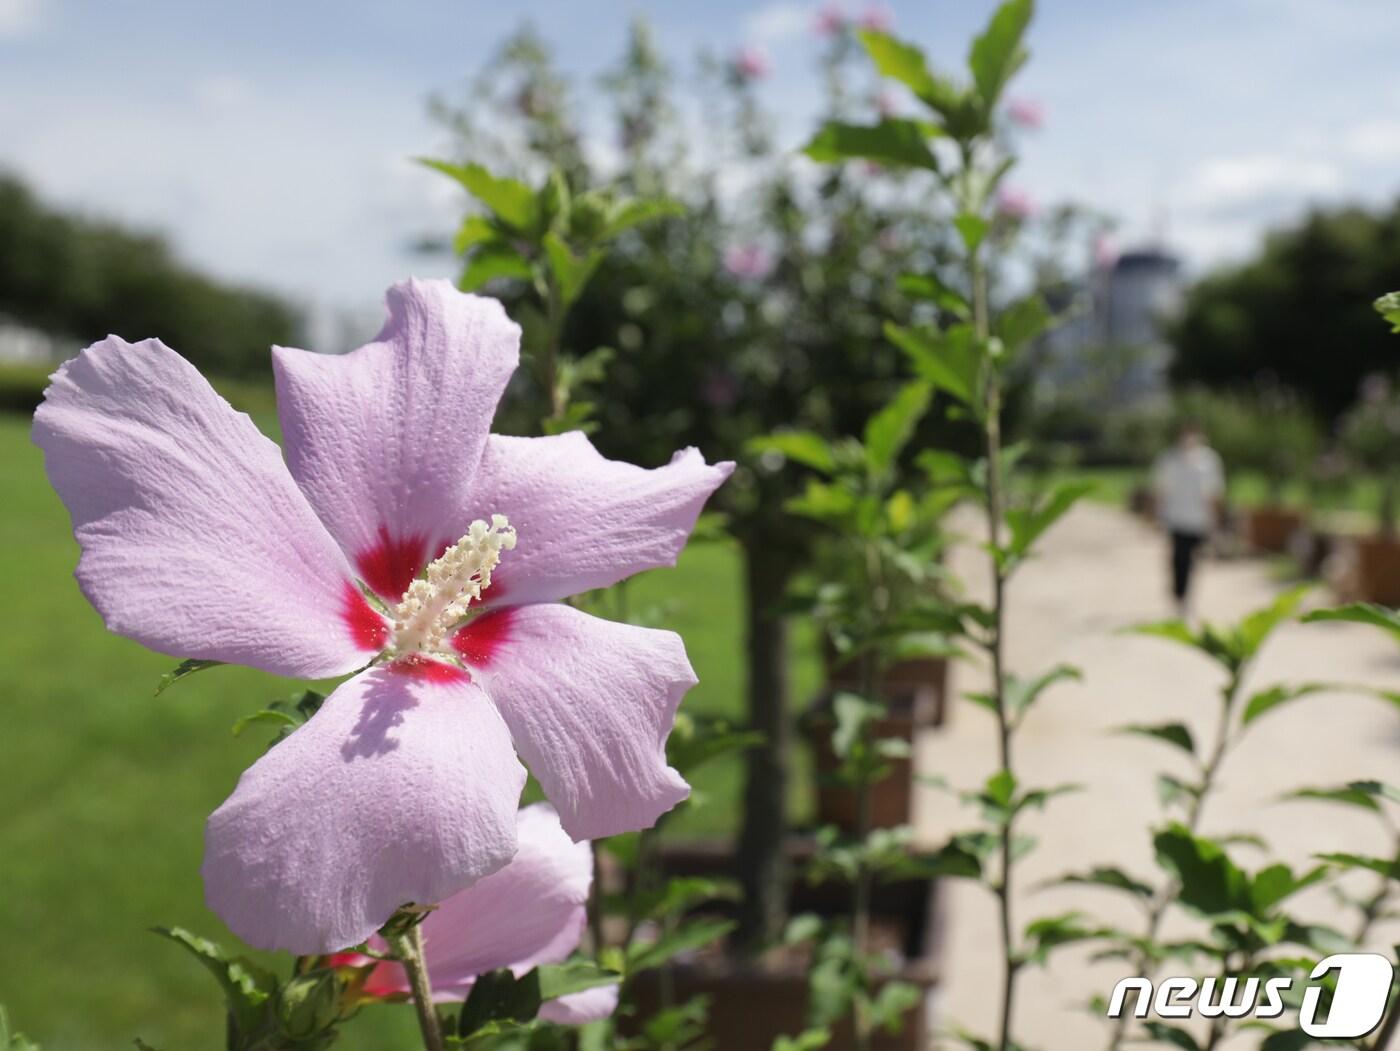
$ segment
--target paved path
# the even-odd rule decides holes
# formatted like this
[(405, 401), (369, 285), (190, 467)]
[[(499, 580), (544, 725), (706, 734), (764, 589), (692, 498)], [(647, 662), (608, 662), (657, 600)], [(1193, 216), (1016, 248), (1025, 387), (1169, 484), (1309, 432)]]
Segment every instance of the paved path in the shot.
[[(1033, 889), (1059, 874), (1111, 863), (1154, 882), (1161, 877), (1151, 859), (1146, 817), (1159, 813), (1154, 784), (1157, 771), (1186, 772), (1186, 758), (1164, 744), (1107, 733), (1121, 723), (1181, 721), (1191, 726), (1199, 747), (1212, 743), (1220, 676), (1207, 660), (1165, 641), (1115, 634), (1124, 626), (1169, 615), (1163, 542), (1150, 527), (1112, 508), (1086, 503), (1067, 516), (1044, 540), (1041, 557), (1023, 569), (1010, 587), (1009, 658), (1012, 670), (1031, 674), (1063, 660), (1083, 668), (1085, 681), (1054, 687), (1028, 717), (1019, 737), (1016, 762), (1024, 785), (1080, 782), (1087, 790), (1052, 802), (1047, 812), (1030, 814), (1023, 823), (1042, 843), (1018, 868), (1020, 890), (1014, 903), (1018, 927), (1038, 916), (1079, 908), (1119, 924), (1141, 924), (1132, 906), (1111, 892), (1080, 888)], [(1380, 854), (1387, 849), (1386, 836), (1374, 819), (1356, 810), (1320, 803), (1277, 803), (1285, 789), (1368, 778), (1400, 782), (1400, 714), (1379, 701), (1338, 692), (1304, 698), (1261, 718), (1223, 768), (1220, 791), (1207, 804), (1202, 830), (1209, 835), (1248, 831), (1264, 835), (1280, 858), (1296, 866), (1315, 852), (1346, 850)], [(1083, 1007), (1091, 995), (1107, 996), (1126, 965), (1089, 962), (1090, 950), (1079, 947), (1055, 955), (1051, 968), (1023, 974), (1015, 1035), (1034, 1051), (1097, 1051), (1106, 1044), (1107, 1024)], [(1252, 676), (1255, 687), (1280, 681), (1339, 680), (1400, 688), (1400, 652), (1378, 631), (1354, 624), (1288, 625), (1269, 642)], [(1000, 988), (995, 906), (984, 887), (951, 880), (946, 900), (945, 977), (939, 1019), (991, 1035)], [(970, 704), (955, 703), (949, 724), (919, 742), (919, 768), (964, 788), (981, 784), (995, 763), (994, 725), (990, 715)], [(1268, 601), (1278, 588), (1265, 562), (1245, 560), (1204, 563), (1197, 584), (1197, 611), (1210, 620), (1230, 619)], [(976, 815), (939, 791), (924, 788), (916, 802), (916, 826), (931, 842), (972, 824)], [(1317, 889), (1295, 899), (1306, 919), (1351, 928), (1326, 890)], [(986, 570), (970, 544), (953, 561), (976, 595)], [(954, 695), (979, 687), (986, 675), (974, 666), (954, 671)], [(1379, 949), (1400, 941), (1395, 925), (1375, 939)], [(1232, 1050), (1258, 1046), (1256, 1037), (1234, 1040)], [(1178, 917), (1172, 930), (1190, 929), (1190, 922)]]

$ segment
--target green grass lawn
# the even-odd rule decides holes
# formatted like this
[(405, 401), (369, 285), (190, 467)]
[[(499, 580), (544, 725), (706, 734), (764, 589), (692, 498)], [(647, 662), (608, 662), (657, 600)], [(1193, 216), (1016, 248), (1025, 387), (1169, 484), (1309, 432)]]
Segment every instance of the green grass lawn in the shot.
[[(0, 665), (9, 671), (0, 741), (0, 998), (13, 1024), (52, 1051), (126, 1047), (137, 1034), (162, 1051), (205, 1050), (223, 1045), (220, 1003), (212, 980), (179, 950), (145, 931), (152, 925), (181, 925), (233, 945), (237, 942), (203, 905), (199, 877), (204, 819), (230, 792), (240, 771), (260, 754), (266, 735), (231, 736), (236, 718), (294, 689), (294, 683), (243, 669), (219, 668), (195, 676), (155, 698), (153, 686), (174, 661), (107, 633), (70, 578), (77, 556), (66, 513), (44, 478), (40, 453), (29, 443), (27, 418), (0, 415), (0, 486), (6, 510), (0, 518)], [(739, 562), (731, 546), (714, 543), (692, 546), (676, 568), (638, 577), (627, 595), (632, 610), (659, 610), (659, 622), (683, 634), (701, 681), (685, 702), (686, 710), (739, 716), (743, 709), (742, 620)], [(738, 760), (702, 770), (695, 787), (704, 804), (677, 817), (677, 834), (724, 834), (737, 823)], [(347, 1048), (415, 1046), (410, 1010), (375, 1007), (348, 1029)], [(797, 664), (799, 698), (816, 685), (809, 637)]]

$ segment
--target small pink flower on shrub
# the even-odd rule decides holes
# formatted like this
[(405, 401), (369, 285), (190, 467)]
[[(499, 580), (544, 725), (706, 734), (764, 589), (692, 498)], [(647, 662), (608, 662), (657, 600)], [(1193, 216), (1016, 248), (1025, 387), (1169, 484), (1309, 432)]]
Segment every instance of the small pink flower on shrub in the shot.
[(171, 656), (248, 665), (279, 675), (315, 679), (352, 675), (333, 691), (316, 714), (253, 764), (207, 823), (203, 872), (207, 902), (243, 940), (262, 948), (321, 955), (364, 941), (404, 903), (435, 904), (504, 867), (516, 853), (516, 812), (528, 762), (571, 836), (579, 841), (646, 827), (688, 795), (688, 785), (665, 761), (665, 743), (681, 698), (696, 681), (678, 635), (594, 618), (563, 603), (563, 599), (675, 561), (707, 497), (733, 469), (687, 449), (654, 471), (603, 458), (581, 432), (529, 439), (490, 434), (492, 415), (518, 362), (520, 331), (496, 300), (460, 293), (449, 281), (409, 281), (389, 289), (387, 321), (375, 341), (343, 356), (273, 348), (282, 449), (217, 394), (193, 366), (155, 339), (133, 344), (110, 336), (59, 367), (35, 416), (33, 435), (82, 548), (76, 578), (109, 629)]
[(1101, 233), (1095, 236), (1092, 249), (1094, 264), (1098, 269), (1107, 269), (1113, 266), (1117, 262), (1118, 254), (1118, 249), (1114, 239), (1109, 233)]
[(814, 18), (813, 27), (814, 31), (818, 36), (825, 37), (835, 36), (843, 31), (846, 25), (846, 17), (841, 5), (830, 1), (821, 7)]
[(1002, 217), (1016, 221), (1028, 219), (1036, 213), (1037, 207), (1035, 200), (1028, 192), (1015, 187), (1003, 187), (996, 193), (995, 204), (996, 212)]
[(879, 32), (889, 32), (893, 26), (894, 19), (892, 10), (884, 3), (872, 3), (867, 5), (859, 17), (858, 22), (861, 28)]
[(1043, 126), (1045, 118), (1045, 110), (1041, 103), (1033, 99), (1018, 97), (1009, 101), (1007, 107), (1007, 115), (1013, 124), (1028, 130), (1036, 130)]
[(724, 267), (733, 276), (747, 280), (763, 280), (773, 269), (773, 260), (770, 253), (760, 245), (750, 243), (728, 247), (724, 254)]
[(734, 58), (733, 67), (735, 71), (742, 79), (752, 81), (766, 78), (771, 72), (771, 63), (766, 53), (757, 47), (747, 46), (740, 49)]

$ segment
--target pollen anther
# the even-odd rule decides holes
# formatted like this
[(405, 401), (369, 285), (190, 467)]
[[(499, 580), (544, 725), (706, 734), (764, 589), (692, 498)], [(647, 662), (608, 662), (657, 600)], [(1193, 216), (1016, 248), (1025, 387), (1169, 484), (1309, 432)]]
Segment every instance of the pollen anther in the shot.
[(503, 515), (493, 515), (490, 524), (480, 520), (472, 522), (466, 534), (428, 566), (423, 576), (413, 581), (402, 600), (393, 611), (393, 656), (402, 657), (418, 652), (436, 652), (445, 650), (445, 638), (466, 616), (472, 603), (480, 600), (482, 594), (490, 585), (492, 572), (500, 560), (501, 552), (515, 548), (517, 534)]

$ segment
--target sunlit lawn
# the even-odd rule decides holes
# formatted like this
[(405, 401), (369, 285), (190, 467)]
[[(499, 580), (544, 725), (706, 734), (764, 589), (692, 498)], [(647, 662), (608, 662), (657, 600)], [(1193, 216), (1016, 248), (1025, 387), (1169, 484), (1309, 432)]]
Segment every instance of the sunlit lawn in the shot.
[[(65, 511), (48, 487), (24, 417), (0, 416), (0, 484), (5, 510), (0, 519), (0, 666), (8, 671), (0, 733), (0, 998), (14, 1023), (50, 1050), (127, 1047), (137, 1034), (164, 1051), (213, 1048), (222, 1045), (220, 1007), (212, 980), (177, 949), (145, 931), (150, 925), (182, 925), (215, 938), (233, 939), (202, 903), (199, 876), (204, 818), (232, 789), (239, 772), (259, 755), (266, 735), (231, 736), (230, 725), (241, 715), (293, 689), (294, 684), (252, 671), (220, 667), (193, 677), (156, 698), (152, 688), (173, 661), (106, 633), (70, 577), (77, 556)], [(738, 714), (742, 708), (742, 613), (737, 555), (724, 544), (692, 546), (677, 569), (638, 578), (627, 596), (632, 610), (661, 609), (660, 622), (683, 633), (701, 682), (686, 701), (687, 711)], [(705, 770), (696, 782), (707, 804), (681, 816), (674, 828), (681, 834), (724, 833), (735, 825), (740, 787), (737, 761)], [(348, 1047), (413, 1046), (389, 1035), (412, 1023), (407, 1010), (380, 1007), (348, 1029)], [(800, 661), (799, 686), (805, 694), (815, 682), (810, 659)]]

